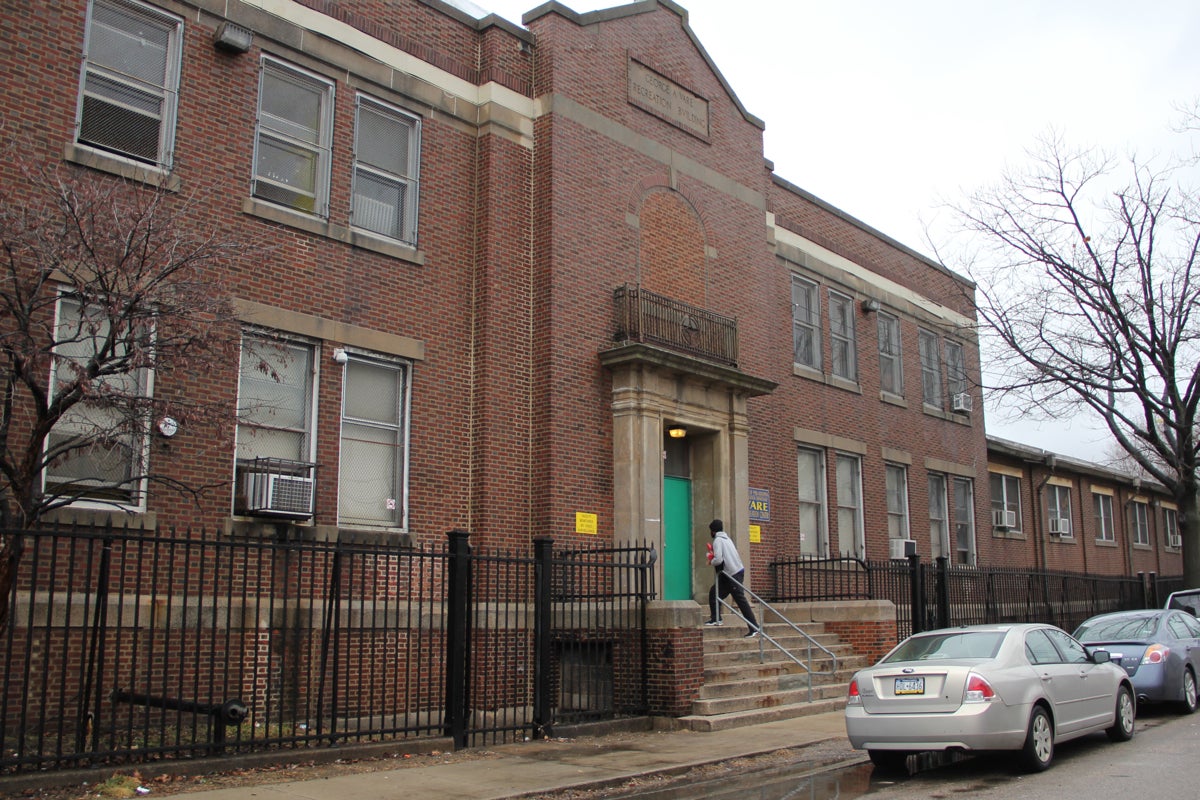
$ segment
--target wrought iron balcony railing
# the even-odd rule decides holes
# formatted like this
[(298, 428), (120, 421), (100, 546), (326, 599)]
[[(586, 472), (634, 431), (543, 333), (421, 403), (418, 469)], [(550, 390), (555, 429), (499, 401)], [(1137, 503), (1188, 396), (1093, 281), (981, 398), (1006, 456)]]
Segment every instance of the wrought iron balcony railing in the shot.
[(655, 345), (702, 359), (736, 367), (738, 358), (737, 345), (737, 322), (735, 318), (723, 316), (643, 289), (637, 284), (626, 284), (615, 289), (616, 341), (636, 342)]

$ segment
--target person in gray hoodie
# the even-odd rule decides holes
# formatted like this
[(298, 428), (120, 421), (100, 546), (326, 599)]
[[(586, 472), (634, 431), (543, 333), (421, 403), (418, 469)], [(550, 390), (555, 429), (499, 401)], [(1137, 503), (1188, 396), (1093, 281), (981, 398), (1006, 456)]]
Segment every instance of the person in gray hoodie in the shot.
[(744, 566), (733, 542), (725, 531), (723, 521), (719, 519), (713, 519), (709, 526), (712, 542), (709, 557), (709, 561), (717, 573), (709, 594), (710, 619), (704, 624), (711, 626), (723, 625), (718, 608), (718, 597), (723, 598), (732, 595), (735, 603), (749, 626), (747, 638), (758, 636), (759, 629), (754, 612), (743, 591)]

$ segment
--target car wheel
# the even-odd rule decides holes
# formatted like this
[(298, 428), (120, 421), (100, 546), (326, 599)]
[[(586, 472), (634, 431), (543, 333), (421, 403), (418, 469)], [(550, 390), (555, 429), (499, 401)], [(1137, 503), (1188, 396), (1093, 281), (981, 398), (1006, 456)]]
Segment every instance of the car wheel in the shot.
[(1134, 736), (1135, 714), (1135, 707), (1132, 693), (1129, 687), (1124, 685), (1119, 688), (1116, 703), (1114, 724), (1106, 730), (1109, 739), (1116, 742), (1129, 740)]
[(1196, 678), (1190, 667), (1185, 669), (1183, 684), (1183, 700), (1181, 704), (1181, 709), (1183, 713), (1190, 714), (1196, 712), (1198, 703)]
[(1048, 768), (1052, 761), (1054, 753), (1054, 742), (1053, 727), (1048, 713), (1043, 706), (1038, 705), (1034, 707), (1029, 723), (1028, 731), (1022, 753), (1022, 764), (1027, 771), (1032, 772), (1042, 771)]
[(872, 763), (878, 768), (893, 772), (908, 772), (907, 765), (907, 760), (910, 753), (906, 751), (883, 750), (869, 749), (868, 755)]

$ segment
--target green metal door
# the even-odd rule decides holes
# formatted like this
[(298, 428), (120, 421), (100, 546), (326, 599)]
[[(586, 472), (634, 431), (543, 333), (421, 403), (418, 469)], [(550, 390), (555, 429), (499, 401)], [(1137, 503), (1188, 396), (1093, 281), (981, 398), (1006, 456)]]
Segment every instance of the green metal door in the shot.
[(692, 598), (692, 547), (691, 482), (688, 478), (665, 477), (663, 492), (664, 541), (663, 568), (664, 583), (663, 596), (664, 600), (686, 600)]

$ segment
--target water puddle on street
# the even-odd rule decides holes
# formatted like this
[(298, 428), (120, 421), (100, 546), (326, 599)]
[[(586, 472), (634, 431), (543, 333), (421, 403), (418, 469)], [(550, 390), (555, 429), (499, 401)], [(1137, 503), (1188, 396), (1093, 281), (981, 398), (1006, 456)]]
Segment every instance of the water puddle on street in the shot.
[(871, 778), (874, 769), (871, 764), (856, 764), (855, 766), (813, 773), (811, 765), (799, 766), (792, 770), (752, 771), (725, 777), (620, 795), (624, 798), (637, 798), (641, 800), (694, 800), (700, 796), (708, 800), (835, 800), (847, 800), (864, 796), (872, 789)]

